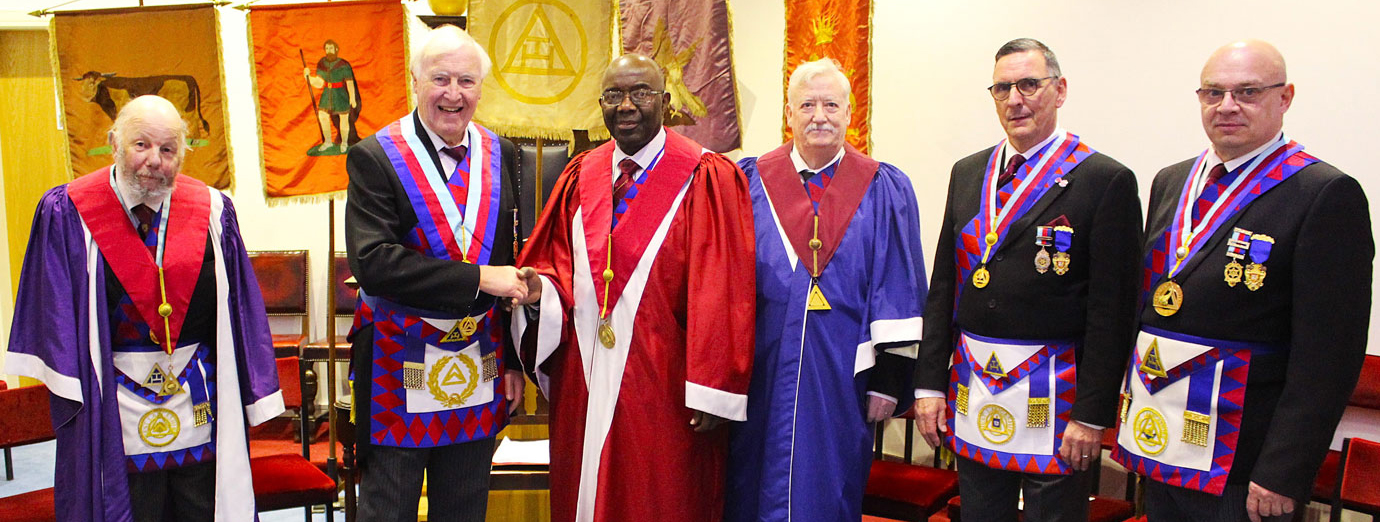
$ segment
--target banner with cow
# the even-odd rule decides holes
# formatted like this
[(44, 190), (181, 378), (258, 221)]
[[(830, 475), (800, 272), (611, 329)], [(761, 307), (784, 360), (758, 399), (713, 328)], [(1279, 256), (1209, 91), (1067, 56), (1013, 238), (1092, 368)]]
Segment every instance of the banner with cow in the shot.
[(367, 0), (308, 4), (251, 6), (248, 20), (265, 192), (269, 205), (326, 197), (343, 197), (348, 183), (344, 160), (348, 148), (409, 111), (405, 36), (406, 12), (399, 0)]
[[(174, 103), (187, 125), (189, 150), (182, 172), (219, 189), (231, 188), (233, 179), (224, 110), (224, 94), (217, 14), (211, 3), (198, 5), (66, 12), (58, 12), (52, 20), (53, 50), (57, 63), (56, 72), (69, 147), (69, 164), (74, 177), (108, 166), (114, 161), (106, 136), (117, 113), (129, 100), (142, 95), (157, 94)], [(155, 53), (130, 53), (128, 49), (156, 49)]]

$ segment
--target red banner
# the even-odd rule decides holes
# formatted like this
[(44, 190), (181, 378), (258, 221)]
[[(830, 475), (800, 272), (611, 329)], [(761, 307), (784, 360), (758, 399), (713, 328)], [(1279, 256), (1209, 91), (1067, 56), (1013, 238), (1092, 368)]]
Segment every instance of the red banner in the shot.
[[(787, 90), (791, 72), (800, 64), (826, 57), (837, 60), (851, 83), (852, 120), (847, 131), (847, 141), (863, 153), (870, 153), (871, 67), (872, 0), (851, 1), (833, 0), (793, 0), (786, 2), (785, 56), (784, 81)], [(783, 132), (786, 141), (792, 140), (792, 133), (783, 116)]]

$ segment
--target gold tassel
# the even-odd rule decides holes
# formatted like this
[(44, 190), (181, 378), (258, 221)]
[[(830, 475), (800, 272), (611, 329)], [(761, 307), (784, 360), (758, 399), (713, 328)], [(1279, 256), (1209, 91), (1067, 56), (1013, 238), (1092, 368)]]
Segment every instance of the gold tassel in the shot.
[(1047, 397), (1043, 398), (1028, 398), (1027, 425), (1028, 428), (1044, 428), (1048, 426), (1049, 420), (1049, 411), (1050, 399)]
[(420, 363), (410, 362), (405, 362), (403, 372), (403, 388), (411, 390), (425, 390), (424, 366)]
[(1208, 447), (1208, 434), (1211, 421), (1211, 416), (1204, 414), (1190, 411), (1186, 411), (1184, 415), (1184, 425), (1182, 437), (1183, 442), (1196, 445), (1202, 447)]
[(968, 414), (969, 390), (967, 386), (960, 384), (958, 384), (955, 403), (955, 410), (957, 414), (966, 416)]
[(194, 417), (194, 426), (198, 427), (209, 423), (211, 412), (211, 403), (209, 401), (194, 405), (193, 411)]

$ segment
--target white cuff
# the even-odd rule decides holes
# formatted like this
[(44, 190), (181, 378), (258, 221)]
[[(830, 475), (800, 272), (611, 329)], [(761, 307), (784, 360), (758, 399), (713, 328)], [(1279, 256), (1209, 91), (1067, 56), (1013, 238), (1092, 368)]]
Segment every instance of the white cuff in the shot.
[(915, 399), (936, 398), (946, 398), (946, 393), (936, 390), (922, 389), (916, 388), (914, 392)]
[(39, 357), (31, 354), (10, 352), (5, 355), (7, 362), (5, 372), (12, 375), (20, 375), (34, 378), (44, 383), (52, 394), (79, 403), (84, 403), (81, 382), (75, 377), (64, 375), (49, 367)]
[(709, 413), (729, 420), (738, 421), (746, 420), (747, 395), (743, 394), (735, 394), (686, 381), (686, 406), (690, 409)]
[(872, 391), (868, 391), (867, 395), (881, 398), (889, 401), (894, 404), (898, 402), (896, 398), (889, 395), (878, 392)]
[(246, 421), (251, 426), (256, 426), (270, 419), (277, 417), (285, 411), (284, 400), (280, 389), (272, 394), (260, 399), (252, 404), (245, 406)]

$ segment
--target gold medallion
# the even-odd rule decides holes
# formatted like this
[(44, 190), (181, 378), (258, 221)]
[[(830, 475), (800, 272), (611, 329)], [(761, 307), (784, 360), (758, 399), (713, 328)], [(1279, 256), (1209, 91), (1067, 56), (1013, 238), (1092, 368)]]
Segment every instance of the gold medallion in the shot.
[(1133, 436), (1137, 445), (1146, 455), (1153, 456), (1158, 455), (1164, 451), (1167, 445), (1167, 427), (1164, 417), (1154, 409), (1147, 407), (1136, 413), (1133, 429)]
[(808, 296), (807, 303), (807, 310), (816, 311), (831, 310), (831, 306), (816, 283), (811, 285), (811, 290)]
[(1070, 255), (1066, 252), (1056, 252), (1052, 259), (1055, 273), (1058, 275), (1063, 275), (1068, 272), (1071, 259)]
[(603, 346), (609, 349), (614, 348), (616, 339), (614, 333), (607, 320), (602, 320), (598, 328), (598, 337)]
[(154, 364), (142, 385), (148, 388), (157, 391), (161, 391), (164, 383), (168, 378), (167, 374), (164, 371), (158, 364)]
[(1014, 436), (1016, 428), (1012, 414), (998, 404), (988, 404), (982, 408), (979, 415), (978, 428), (982, 436), (988, 441), (994, 444), (1004, 444), (1010, 441)]
[(1171, 316), (1178, 312), (1181, 306), (1183, 295), (1182, 288), (1175, 282), (1171, 280), (1162, 283), (1156, 287), (1152, 300), (1152, 305), (1157, 313), (1165, 317)]
[(991, 353), (991, 354), (983, 369), (983, 373), (993, 378), (999, 379), (1007, 377), (1007, 374), (1004, 370), (1001, 363), (998, 358), (995, 351)]
[(972, 275), (972, 282), (976, 288), (983, 288), (989, 284), (990, 280), (990, 274), (984, 266), (980, 266)]
[[(472, 396), (480, 380), (479, 370), (472, 358), (462, 353), (457, 353), (451, 356), (442, 357), (433, 364), (427, 380), (427, 387), (436, 401), (449, 408), (455, 408), (463, 405), (466, 400)], [(464, 387), (457, 393), (451, 393), (445, 388), (458, 386)]]
[(1034, 262), (1035, 269), (1041, 274), (1047, 273), (1051, 265), (1051, 259), (1050, 255), (1046, 249), (1042, 247), (1035, 257)]
[(184, 391), (178, 379), (174, 377), (170, 377), (164, 381), (158, 393), (159, 396), (171, 396)]
[(1258, 263), (1251, 263), (1244, 269), (1246, 287), (1252, 291), (1256, 291), (1262, 287), (1266, 274), (1266, 267)]
[(1243, 267), (1234, 259), (1224, 267), (1224, 280), (1231, 288), (1242, 281)]
[(472, 317), (465, 317), (458, 324), (462, 336), (462, 340), (467, 341), (478, 329), (477, 321)]
[(141, 440), (147, 445), (153, 447), (165, 447), (175, 441), (180, 432), (180, 422), (177, 416), (173, 411), (163, 408), (155, 408), (145, 413), (140, 419), (138, 425), (138, 432)]

